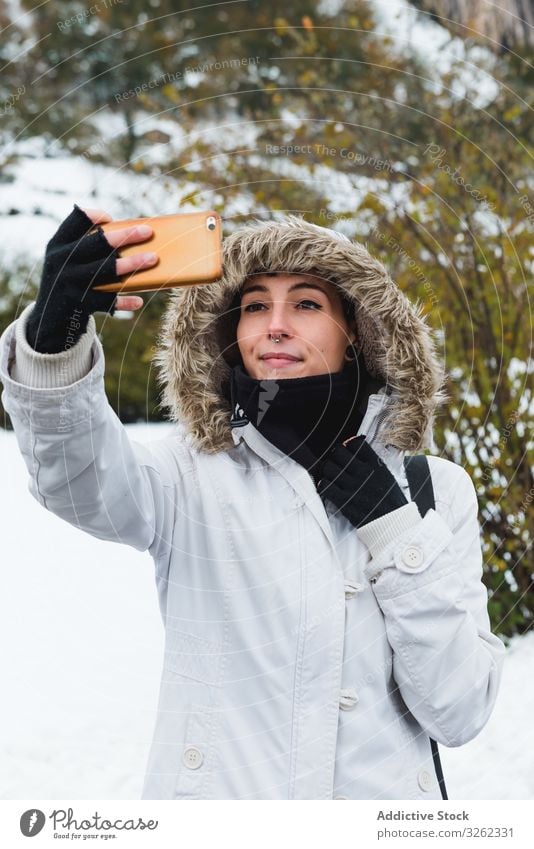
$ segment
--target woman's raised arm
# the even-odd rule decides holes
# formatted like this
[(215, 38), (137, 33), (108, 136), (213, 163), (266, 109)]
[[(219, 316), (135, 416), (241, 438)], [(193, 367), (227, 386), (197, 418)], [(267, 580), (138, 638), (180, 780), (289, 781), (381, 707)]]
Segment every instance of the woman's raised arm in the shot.
[[(129, 440), (125, 429), (108, 402), (104, 386), (105, 357), (91, 312), (107, 306), (102, 300), (81, 302), (80, 310), (90, 309), (81, 335), (75, 333), (74, 344), (54, 353), (39, 351), (28, 343), (31, 326), (37, 339), (54, 348), (69, 311), (73, 309), (80, 290), (88, 293), (89, 273), (94, 281), (95, 263), (102, 263), (102, 256), (88, 264), (73, 247), (83, 241), (75, 229), (91, 223), (82, 211), (74, 210), (47, 247), (47, 258), (37, 302), (28, 306), (17, 320), (8, 327), (0, 339), (0, 378), (4, 386), (2, 401), (11, 419), (18, 443), (30, 476), (29, 487), (31, 493), (44, 507), (70, 523), (99, 538), (127, 544), (158, 557), (168, 550), (172, 536), (176, 487), (181, 485), (181, 472), (176, 458), (181, 451), (173, 451), (173, 457), (162, 456), (169, 452), (162, 441), (149, 448)], [(134, 308), (142, 304), (142, 299), (121, 299), (107, 293), (98, 293), (107, 295), (107, 305)], [(127, 260), (116, 260), (118, 272), (125, 273), (133, 269), (120, 267), (119, 263), (136, 261), (134, 257)], [(50, 255), (55, 252), (57, 261), (51, 273)], [(95, 219), (106, 214), (94, 210)], [(130, 235), (130, 241), (139, 240), (139, 236)], [(113, 236), (120, 241), (118, 230)]]

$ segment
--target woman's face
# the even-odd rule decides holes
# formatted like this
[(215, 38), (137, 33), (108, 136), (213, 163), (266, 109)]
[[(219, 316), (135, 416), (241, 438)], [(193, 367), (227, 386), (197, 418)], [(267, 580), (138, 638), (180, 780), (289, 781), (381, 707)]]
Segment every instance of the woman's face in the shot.
[[(255, 274), (246, 279), (242, 292), (239, 322), (237, 328), (237, 342), (246, 372), (254, 379), (295, 378), (342, 371), (347, 346), (356, 340), (353, 324), (349, 327), (344, 314), (340, 295), (334, 284), (313, 275), (280, 272), (273, 276), (266, 274)], [(277, 344), (272, 341), (271, 336), (281, 339)]]

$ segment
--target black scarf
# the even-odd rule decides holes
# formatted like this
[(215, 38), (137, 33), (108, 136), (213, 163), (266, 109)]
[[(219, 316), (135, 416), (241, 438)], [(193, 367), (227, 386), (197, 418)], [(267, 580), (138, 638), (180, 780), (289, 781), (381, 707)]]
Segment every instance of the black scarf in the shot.
[(363, 418), (365, 408), (370, 386), (368, 381), (377, 386), (383, 384), (370, 379), (359, 356), (355, 361), (346, 364), (341, 372), (293, 378), (258, 380), (251, 378), (241, 365), (234, 365), (225, 394), (232, 407), (232, 426), (237, 426), (251, 422), (269, 441), (310, 471), (318, 472), (327, 452), (335, 444), (356, 434)]

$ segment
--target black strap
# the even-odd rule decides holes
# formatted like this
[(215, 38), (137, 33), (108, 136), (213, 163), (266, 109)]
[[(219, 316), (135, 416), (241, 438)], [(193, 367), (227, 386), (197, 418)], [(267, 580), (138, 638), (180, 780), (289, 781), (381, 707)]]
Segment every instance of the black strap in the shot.
[(407, 478), (412, 498), (416, 503), (422, 516), (425, 515), (428, 509), (435, 509), (435, 504), (432, 480), (427, 458), (424, 454), (405, 456), (404, 463)]
[[(423, 517), (429, 509), (435, 509), (435, 502), (431, 475), (426, 454), (405, 456), (404, 464), (411, 495)], [(444, 777), (439, 754), (437, 741), (430, 738), (431, 748), (434, 766), (443, 799), (448, 800)]]

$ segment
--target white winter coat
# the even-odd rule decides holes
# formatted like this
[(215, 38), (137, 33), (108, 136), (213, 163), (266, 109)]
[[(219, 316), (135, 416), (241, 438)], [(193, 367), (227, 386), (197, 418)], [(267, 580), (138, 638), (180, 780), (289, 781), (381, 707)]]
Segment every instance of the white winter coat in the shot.
[[(109, 404), (104, 389), (104, 350), (91, 321), (85, 344), (90, 357), (83, 376), (65, 386), (31, 388), (27, 370), (33, 354), (24, 349), (20, 319), (8, 327), (0, 341), (0, 376), (5, 388), (1, 399), (11, 418), (29, 473), (31, 494), (51, 512), (98, 538), (121, 542), (152, 554), (161, 612), (167, 633), (158, 714), (143, 792), (145, 799), (441, 799), (428, 738), (446, 746), (459, 746), (475, 737), (487, 722), (497, 697), (504, 653), (503, 643), (490, 632), (474, 486), (464, 469), (438, 456), (428, 456), (437, 506), (421, 519), (413, 502), (377, 536), (356, 530), (328, 501), (326, 510), (307, 470), (270, 443), (251, 423), (228, 430), (232, 445), (218, 451), (199, 448), (199, 433), (185, 417), (171, 436), (145, 446), (131, 441)], [(376, 432), (392, 399), (386, 391), (369, 394), (359, 434), (365, 434), (411, 500), (403, 469), (404, 451)], [(35, 374), (57, 355), (33, 355)], [(26, 383), (17, 381), (13, 372), (16, 364), (25, 369)]]

